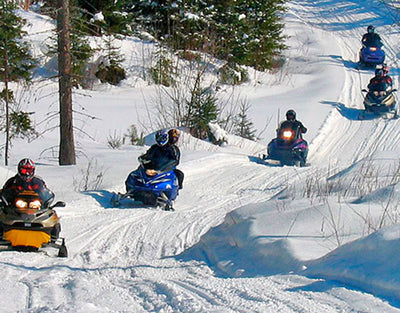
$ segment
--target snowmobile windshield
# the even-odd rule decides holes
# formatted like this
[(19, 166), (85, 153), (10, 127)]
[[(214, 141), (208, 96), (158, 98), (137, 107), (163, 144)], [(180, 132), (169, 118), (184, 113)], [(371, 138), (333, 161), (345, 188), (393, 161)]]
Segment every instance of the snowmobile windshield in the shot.
[[(299, 138), (300, 131), (300, 127), (299, 124), (294, 121), (284, 121), (280, 126), (279, 130), (278, 131), (278, 137), (279, 137), (286, 140)], [(291, 137), (290, 135), (291, 132)]]
[(383, 45), (381, 41), (378, 37), (374, 37), (369, 39), (365, 42), (365, 46), (368, 47), (374, 47), (381, 48)]

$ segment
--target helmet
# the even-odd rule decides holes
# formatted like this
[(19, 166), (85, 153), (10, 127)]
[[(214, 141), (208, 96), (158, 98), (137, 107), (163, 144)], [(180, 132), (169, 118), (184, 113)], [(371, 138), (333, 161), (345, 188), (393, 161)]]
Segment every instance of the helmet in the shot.
[(29, 181), (34, 176), (35, 170), (35, 164), (32, 160), (28, 158), (23, 158), (18, 164), (18, 175), (25, 181)]
[(155, 137), (156, 142), (159, 146), (163, 146), (167, 144), (169, 139), (168, 132), (167, 132), (164, 130), (160, 130), (156, 132)]
[(172, 144), (176, 144), (178, 142), (180, 134), (179, 130), (175, 128), (173, 128), (168, 131), (169, 138), (169, 142)]
[(295, 111), (291, 109), (292, 110), (288, 110), (286, 113), (286, 116), (287, 120), (295, 120), (296, 118), (296, 113)]
[(375, 76), (384, 76), (384, 70), (380, 68), (381, 69), (376, 69), (375, 72)]
[(375, 27), (371, 25), (370, 24), (367, 28), (367, 32), (370, 33), (374, 33), (375, 29)]

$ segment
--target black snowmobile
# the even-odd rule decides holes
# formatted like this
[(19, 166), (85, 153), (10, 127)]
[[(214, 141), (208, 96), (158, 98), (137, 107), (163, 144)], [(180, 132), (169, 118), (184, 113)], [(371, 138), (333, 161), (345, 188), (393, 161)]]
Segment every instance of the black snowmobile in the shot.
[(3, 238), (0, 242), (0, 246), (4, 246), (14, 250), (23, 251), (37, 251), (41, 248), (48, 246), (58, 249), (58, 257), (67, 257), (68, 254), (64, 238), (58, 237), (61, 230), (58, 216), (54, 209), (56, 207), (64, 207), (66, 203), (59, 201), (52, 205), (51, 204), (54, 199), (54, 194), (48, 190), (40, 191), (41, 195), (33, 190), (23, 190), (17, 195), (12, 203), (8, 203), (3, 197), (2, 202), (2, 211), (0, 215), (0, 230)]
[(369, 115), (374, 115), (383, 116), (389, 118), (397, 118), (397, 103), (396, 98), (394, 93), (398, 90), (393, 88), (386, 83), (380, 83), (372, 86), (369, 90), (363, 89), (362, 92), (366, 93), (363, 104), (366, 110), (360, 114), (359, 119), (365, 119)]

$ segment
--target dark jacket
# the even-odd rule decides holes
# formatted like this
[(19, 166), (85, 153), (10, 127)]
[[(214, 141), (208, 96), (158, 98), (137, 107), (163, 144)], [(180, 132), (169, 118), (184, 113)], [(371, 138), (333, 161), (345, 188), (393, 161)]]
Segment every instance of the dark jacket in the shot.
[(31, 190), (37, 192), (44, 202), (55, 196), (46, 186), (45, 182), (41, 178), (34, 176), (31, 180), (27, 181), (23, 180), (17, 173), (16, 175), (7, 180), (3, 187), (1, 191), (1, 196), (6, 206), (10, 205), (14, 200), (17, 195), (22, 191), (27, 190)]
[(307, 128), (301, 122), (297, 120), (286, 120), (282, 122), (281, 122), (278, 129), (277, 130), (277, 135), (279, 136), (281, 131), (284, 129), (291, 129), (297, 132), (299, 130), (298, 137), (301, 137), (301, 133), (302, 134), (307, 132)]
[(378, 46), (379, 48), (382, 47), (383, 43), (382, 45), (381, 37), (378, 34), (374, 33), (367, 33), (363, 35), (362, 40), (362, 44), (368, 47), (373, 46)]
[(386, 90), (387, 87), (392, 87), (392, 78), (389, 76), (374, 76), (370, 81), (368, 85), (368, 89), (372, 91), (378, 90), (376, 91)]
[(139, 157), (139, 160), (143, 165), (146, 169), (153, 169), (159, 171), (169, 171), (175, 168), (179, 164), (180, 158), (180, 152), (178, 146), (168, 144), (164, 146), (160, 146), (154, 143), (145, 154)]

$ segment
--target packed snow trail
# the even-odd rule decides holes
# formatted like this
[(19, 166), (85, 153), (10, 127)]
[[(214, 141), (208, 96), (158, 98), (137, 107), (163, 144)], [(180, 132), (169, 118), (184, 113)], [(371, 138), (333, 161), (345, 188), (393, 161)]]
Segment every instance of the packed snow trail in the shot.
[[(358, 52), (361, 46), (361, 37), (369, 24), (376, 26), (376, 30), (383, 39), (386, 56), (385, 62), (396, 72), (398, 64), (396, 52), (397, 48), (393, 46), (392, 42), (399, 42), (399, 32), (393, 32), (390, 25), (382, 25), (382, 20), (387, 21), (387, 10), (385, 5), (376, 1), (365, 1), (361, 4), (354, 1), (344, 1), (332, 0), (327, 2), (313, 1), (292, 1), (290, 6), (292, 11), (301, 19), (308, 24), (335, 34), (337, 45), (341, 48), (342, 54), (337, 56), (332, 56), (333, 60), (343, 66), (345, 73), (343, 81), (343, 88), (336, 99), (324, 99), (320, 102), (329, 102), (336, 108), (320, 131), (320, 135), (313, 140), (310, 150), (310, 163), (317, 164), (329, 160), (334, 165), (339, 159), (343, 163), (353, 163), (369, 157), (378, 151), (391, 150), (396, 150), (400, 139), (400, 134), (397, 130), (400, 125), (400, 120), (389, 120), (378, 117), (359, 121), (358, 115), (364, 110), (361, 90), (366, 88), (369, 81), (374, 75), (374, 70), (358, 70)], [(350, 143), (358, 142), (358, 144), (347, 144)], [(395, 82), (399, 80), (393, 77)]]
[[(368, 6), (376, 2), (366, 1), (364, 7), (353, 1), (299, 1), (290, 1), (288, 16), (306, 30), (317, 35), (313, 50), (318, 39), (335, 45), (335, 51), (340, 50), (340, 54), (328, 55), (308, 51), (312, 56), (310, 68), (322, 67), (327, 72), (342, 73), (343, 80), (332, 84), (329, 76), (320, 84), (327, 89), (319, 90), (312, 83), (303, 87), (310, 96), (309, 101), (319, 101), (331, 111), (327, 118), (310, 115), (320, 127), (316, 130), (310, 130), (311, 145), (309, 162), (312, 166), (303, 168), (266, 166), (253, 161), (244, 150), (226, 148), (215, 152), (183, 150), (181, 169), (185, 172), (184, 188), (177, 199), (175, 212), (165, 212), (132, 203), (129, 199), (116, 209), (108, 205), (112, 192), (124, 191), (123, 182), (137, 157), (143, 152), (139, 149), (128, 149), (121, 152), (112, 152), (95, 147), (93, 154), (102, 156), (105, 163), (110, 155), (111, 178), (119, 177), (107, 183), (106, 189), (78, 193), (71, 191), (73, 168), (41, 168), (55, 187), (56, 195), (67, 202), (67, 207), (60, 209), (62, 232), (70, 252), (67, 259), (54, 258), (54, 252), (36, 253), (2, 252), (0, 258), (4, 282), (0, 287), (0, 306), (4, 312), (250, 312), (292, 313), (297, 312), (321, 313), (348, 312), (400, 312), (397, 308), (386, 301), (357, 289), (329, 281), (308, 278), (294, 274), (290, 268), (278, 275), (263, 275), (257, 272), (250, 277), (240, 277), (240, 272), (235, 275), (221, 274), (213, 269), (222, 268), (227, 264), (216, 264), (206, 256), (200, 261), (190, 254), (189, 248), (202, 244), (201, 238), (223, 223), (231, 211), (250, 204), (264, 203), (305, 178), (314, 175), (314, 171), (340, 161), (340, 166), (348, 166), (378, 150), (394, 149), (400, 138), (395, 131), (399, 122), (378, 119), (361, 121), (355, 120), (356, 113), (362, 109), (361, 89), (366, 85), (372, 73), (355, 69), (359, 45), (360, 18), (374, 17)], [(391, 42), (385, 35), (387, 51), (391, 60), (395, 58)], [(287, 101), (295, 101), (296, 97), (288, 92)], [(310, 107), (303, 111), (313, 110), (315, 103), (310, 103)], [(235, 255), (245, 260), (249, 255)], [(250, 264), (257, 270), (259, 264)], [(232, 247), (236, 244), (232, 235)]]

